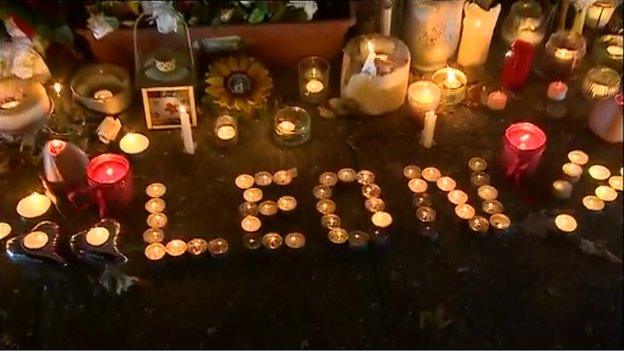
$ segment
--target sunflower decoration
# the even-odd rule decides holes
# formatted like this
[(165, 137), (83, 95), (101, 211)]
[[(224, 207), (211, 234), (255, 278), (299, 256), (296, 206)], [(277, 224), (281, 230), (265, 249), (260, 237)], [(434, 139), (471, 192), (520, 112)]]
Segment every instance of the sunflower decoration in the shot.
[(235, 57), (231, 56), (230, 57), (222, 58), (210, 65), (206, 77), (207, 86), (205, 90), (208, 95), (212, 97), (213, 101), (218, 105), (225, 108), (239, 111), (245, 113), (251, 113), (252, 110), (261, 108), (266, 102), (271, 93), (273, 82), (268, 70), (261, 64), (252, 58), (244, 56)]

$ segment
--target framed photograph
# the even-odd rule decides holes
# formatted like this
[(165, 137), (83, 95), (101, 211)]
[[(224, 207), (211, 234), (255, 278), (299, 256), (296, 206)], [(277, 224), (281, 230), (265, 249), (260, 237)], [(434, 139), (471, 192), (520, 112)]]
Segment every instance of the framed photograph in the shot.
[(180, 105), (185, 106), (191, 118), (191, 126), (197, 127), (197, 118), (195, 106), (194, 90), (193, 86), (182, 86), (178, 87), (163, 87), (141, 88), (146, 121), (148, 129), (165, 129), (180, 128), (180, 120), (179, 109)]

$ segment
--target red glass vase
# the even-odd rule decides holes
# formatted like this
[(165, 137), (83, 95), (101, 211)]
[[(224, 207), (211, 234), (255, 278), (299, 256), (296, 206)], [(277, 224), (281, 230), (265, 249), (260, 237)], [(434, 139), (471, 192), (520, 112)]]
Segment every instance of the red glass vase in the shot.
[(501, 77), (501, 85), (505, 88), (512, 90), (517, 90), (523, 88), (525, 85), (531, 70), (531, 66), (535, 52), (535, 48), (529, 43), (521, 40), (517, 40), (511, 44), (511, 48), (505, 55)]

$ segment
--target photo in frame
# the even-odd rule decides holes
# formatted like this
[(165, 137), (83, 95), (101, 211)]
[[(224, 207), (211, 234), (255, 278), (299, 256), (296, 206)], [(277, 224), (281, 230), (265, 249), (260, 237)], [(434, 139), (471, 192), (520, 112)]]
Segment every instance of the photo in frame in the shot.
[(191, 126), (197, 127), (197, 116), (195, 107), (194, 86), (181, 86), (179, 87), (163, 87), (141, 88), (146, 121), (148, 129), (167, 129), (180, 128), (181, 123), (180, 120), (179, 109), (180, 105), (185, 106), (191, 118)]

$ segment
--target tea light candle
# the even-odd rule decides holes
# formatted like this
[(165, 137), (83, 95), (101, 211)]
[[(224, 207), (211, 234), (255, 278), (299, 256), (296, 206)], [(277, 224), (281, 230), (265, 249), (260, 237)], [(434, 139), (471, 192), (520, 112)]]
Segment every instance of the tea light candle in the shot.
[(46, 246), (49, 240), (48, 236), (45, 232), (41, 231), (35, 231), (30, 233), (29, 233), (22, 239), (22, 243), (25, 248), (31, 250), (37, 250), (41, 249)]
[(291, 183), (293, 179), (293, 176), (296, 175), (296, 171), (290, 170), (279, 170), (273, 174), (273, 182), (278, 185), (287, 185)]
[(427, 206), (423, 206), (418, 208), (416, 212), (416, 216), (418, 220), (424, 223), (430, 223), (435, 221), (437, 217), (437, 213), (436, 212), (433, 208)]
[(588, 163), (589, 159), (589, 156), (584, 152), (580, 150), (573, 150), (568, 153), (568, 158), (571, 162), (576, 164), (580, 166), (583, 166)]
[(371, 217), (371, 220), (373, 224), (377, 227), (381, 228), (385, 228), (391, 225), (393, 221), (393, 219), (391, 215), (387, 212), (381, 211), (377, 211), (379, 212), (375, 212)]
[(498, 111), (503, 110), (505, 109), (507, 101), (507, 97), (506, 94), (499, 90), (490, 93), (487, 98), (486, 104), (489, 109)]
[(146, 187), (146, 193), (149, 197), (154, 198), (161, 197), (165, 195), (167, 189), (165, 185), (161, 183), (152, 183)]
[(52, 86), (53, 90), (56, 94), (58, 96), (60, 96), (61, 92), (63, 88), (63, 87), (62, 83), (58, 82), (54, 82)]
[(431, 78), (431, 80), (439, 85), (442, 91), (441, 100), (444, 105), (455, 105), (460, 103), (466, 98), (467, 76), (461, 71), (451, 67), (444, 67), (434, 72)]
[(320, 92), (324, 89), (324, 85), (320, 80), (316, 79), (311, 79), (306, 83), (305, 87), (307, 91), (307, 92), (315, 94)]
[(441, 176), (440, 170), (434, 167), (426, 167), (428, 168), (423, 169), (421, 173), (422, 178), (429, 182), (436, 182)]
[(279, 209), (277, 203), (273, 201), (269, 200), (263, 202), (258, 205), (258, 212), (263, 215), (266, 216), (272, 216), (276, 214), (277, 213)]
[(573, 188), (572, 184), (570, 182), (563, 180), (558, 180), (552, 183), (553, 193), (554, 197), (561, 199), (566, 199), (570, 198)]
[(328, 82), (330, 66), (329, 62), (323, 58), (318, 56), (311, 56), (302, 59), (298, 64), (299, 84), (300, 96), (303, 101), (314, 103), (320, 103), (325, 99)]
[(266, 186), (270, 185), (273, 181), (273, 175), (270, 173), (266, 171), (259, 171), (261, 172), (257, 172), (254, 176), (254, 180), (257, 186)]
[(244, 231), (249, 232), (255, 232), (259, 230), (262, 224), (261, 220), (258, 217), (254, 216), (245, 216), (241, 221), (241, 227)]
[(610, 176), (611, 174), (608, 168), (602, 165), (594, 165), (590, 167), (588, 171), (591, 177), (596, 180), (607, 180)]
[(428, 111), (425, 115), (424, 128), (422, 132), (420, 142), (423, 147), (427, 148), (431, 148), (434, 143), (434, 133), (437, 119), (437, 115), (432, 111)]
[(474, 208), (470, 205), (465, 203), (456, 206), (454, 211), (457, 216), (462, 219), (468, 220), (474, 217), (476, 212)]
[(565, 99), (568, 91), (568, 87), (566, 83), (559, 81), (555, 81), (551, 83), (548, 85), (547, 96), (550, 100), (557, 101), (561, 101)]
[(114, 96), (113, 92), (107, 89), (101, 89), (94, 92), (93, 97), (94, 99), (102, 101), (112, 98)]
[(32, 194), (20, 200), (17, 205), (16, 210), (19, 215), (24, 218), (35, 218), (40, 216), (46, 213), (49, 209), (51, 205), (51, 201), (48, 197), (37, 192), (33, 192)]
[(145, 209), (150, 213), (162, 213), (165, 209), (166, 205), (165, 201), (160, 198), (153, 198), (149, 200), (148, 200), (145, 205)]
[(291, 232), (293, 233), (289, 233), (285, 236), (284, 241), (287, 247), (294, 249), (299, 249), (304, 247), (306, 242), (305, 236), (301, 233), (295, 232)]
[(574, 217), (571, 216), (566, 214), (562, 214), (555, 217), (555, 224), (557, 228), (561, 231), (565, 233), (570, 233), (574, 232), (577, 228), (577, 223)]
[(469, 219), (469, 228), (473, 231), (479, 233), (486, 233), (489, 228), (489, 220), (486, 218), (482, 216), (476, 215)]
[(456, 185), (456, 181), (450, 177), (446, 176), (444, 176), (439, 178), (436, 182), (437, 187), (441, 190), (445, 192), (449, 192), (455, 189)]
[(583, 204), (585, 208), (591, 211), (601, 211), (605, 208), (605, 203), (599, 198), (595, 196), (591, 195), (587, 196), (585, 196), (582, 201)]
[(411, 191), (415, 193), (423, 193), (427, 191), (428, 185), (424, 180), (417, 178), (413, 178), (408, 182), (408, 186)]
[(282, 196), (277, 200), (278, 207), (281, 211), (288, 212), (294, 210), (297, 206), (297, 200), (292, 196)]
[(348, 183), (354, 182), (357, 178), (357, 173), (354, 169), (350, 168), (341, 168), (337, 173), (339, 180), (343, 182)]
[(519, 122), (511, 125), (505, 132), (501, 158), (506, 177), (513, 177), (518, 181), (522, 176), (534, 173), (538, 166), (546, 144), (547, 139), (545, 134), (540, 128), (533, 124), (526, 122)]
[(408, 88), (408, 103), (414, 115), (422, 117), (427, 112), (436, 110), (440, 102), (442, 91), (439, 85), (431, 81), (422, 80), (411, 84)]
[(110, 236), (110, 232), (106, 228), (102, 227), (94, 227), (89, 230), (86, 235), (85, 238), (88, 244), (92, 246), (100, 246), (104, 244), (109, 240)]
[(447, 194), (447, 197), (448, 201), (455, 205), (460, 205), (466, 203), (468, 199), (468, 195), (464, 192), (461, 190), (456, 189), (451, 191)]
[(624, 47), (615, 45), (609, 45), (606, 49), (607, 53), (613, 58), (622, 58), (623, 55), (624, 57)]
[(12, 228), (8, 223), (0, 222), (0, 241), (9, 235), (11, 234)]
[(149, 244), (162, 242), (164, 238), (164, 232), (160, 229), (149, 228), (143, 233), (142, 237), (144, 241), (145, 242)]
[(166, 250), (165, 246), (160, 243), (153, 243), (151, 244), (150, 244), (145, 248), (144, 253), (147, 258), (152, 261), (156, 261), (161, 259), (165, 256), (166, 252)]
[(502, 203), (496, 200), (490, 200), (492, 201), (487, 200), (489, 201), (484, 201), (482, 205), (482, 211), (488, 214), (494, 214), (503, 212), (504, 207), (503, 207)]
[(491, 201), (496, 199), (498, 195), (498, 193), (497, 189), (489, 185), (482, 185), (484, 186), (480, 186), (477, 190), (478, 196), (482, 199), (487, 201)]
[(609, 202), (614, 201), (617, 197), (617, 191), (609, 186), (603, 185), (599, 186), (595, 189), (595, 195), (600, 199), (604, 201)]
[(618, 191), (622, 191), (623, 189), (623, 178), (620, 174), (620, 176), (614, 175), (616, 176), (611, 176), (608, 181), (609, 185), (614, 189)]
[(583, 171), (582, 167), (577, 164), (569, 162), (563, 165), (562, 168), (563, 173), (571, 180), (573, 181), (577, 181), (581, 176), (583, 172)]
[(509, 217), (504, 214), (500, 213), (498, 213), (490, 216), (489, 221), (491, 226), (495, 229), (499, 231), (503, 231), (509, 228), (511, 224), (511, 221)]
[(278, 233), (271, 232), (266, 234), (262, 237), (262, 243), (267, 249), (272, 250), (278, 249), (281, 245), (282, 245), (283, 241), (281, 237)]
[(237, 135), (237, 120), (233, 117), (229, 115), (223, 115), (218, 117), (215, 121), (215, 133), (218, 139), (224, 141), (229, 141), (234, 139)]
[(166, 251), (168, 255), (175, 257), (181, 256), (185, 253), (187, 249), (187, 245), (185, 241), (178, 239), (173, 239), (168, 242), (165, 246)]
[(138, 133), (128, 133), (120, 140), (119, 145), (120, 149), (124, 152), (131, 155), (139, 154), (147, 149), (149, 145), (149, 139), (145, 135)]
[(242, 174), (238, 176), (237, 176), (235, 180), (235, 184), (238, 188), (243, 189), (247, 189), (251, 188), (254, 184), (255, 181), (253, 176), (248, 174)]
[(148, 216), (146, 223), (150, 228), (159, 229), (164, 228), (167, 224), (168, 220), (167, 216), (163, 213), (153, 213)]
[(468, 166), (472, 171), (477, 172), (482, 172), (486, 170), (488, 165), (486, 160), (480, 157), (472, 157), (468, 162)]
[(263, 193), (261, 189), (257, 188), (248, 188), (250, 189), (246, 189), (243, 193), (243, 198), (248, 202), (253, 202), (251, 203), (259, 202), (263, 197)]

